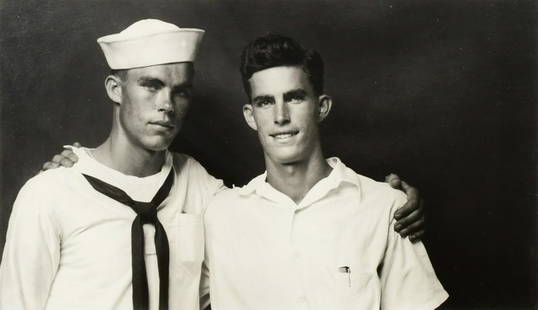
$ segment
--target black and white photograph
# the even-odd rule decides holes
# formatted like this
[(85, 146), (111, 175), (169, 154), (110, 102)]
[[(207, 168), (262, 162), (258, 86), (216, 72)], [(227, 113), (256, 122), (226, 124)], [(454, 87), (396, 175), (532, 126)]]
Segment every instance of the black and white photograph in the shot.
[(0, 0), (0, 310), (102, 309), (107, 310), (342, 310), (538, 310), (537, 281), (537, 98), (538, 3), (528, 0), (425, 1), (361, 0), (204, 0), (32, 1)]

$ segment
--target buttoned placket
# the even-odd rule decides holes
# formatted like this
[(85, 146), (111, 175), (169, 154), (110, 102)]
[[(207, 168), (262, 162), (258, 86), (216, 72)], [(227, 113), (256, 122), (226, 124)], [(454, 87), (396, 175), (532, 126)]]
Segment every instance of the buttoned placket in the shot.
[(294, 208), (290, 210), (290, 223), (289, 230), (290, 228), (289, 241), (290, 253), (292, 257), (292, 261), (297, 272), (297, 280), (298, 284), (297, 291), (297, 305), (296, 309), (309, 309), (308, 285), (306, 270), (304, 269), (305, 263), (304, 261), (305, 257), (301, 250), (300, 240), (297, 240), (297, 227), (296, 223), (298, 219), (305, 207), (305, 206), (300, 207), (294, 203)]
[(299, 215), (307, 206), (303, 204), (296, 204), (291, 198), (275, 189), (269, 183), (262, 183), (264, 184), (257, 189), (257, 194), (273, 202), (277, 208), (285, 208), (288, 219), (287, 218), (288, 240), (287, 239), (290, 259), (296, 272), (295, 278), (297, 285), (297, 299), (296, 297), (297, 306), (293, 309), (310, 309), (309, 305), (307, 291), (306, 287), (307, 279), (304, 268), (303, 259), (304, 259), (299, 247), (295, 243), (295, 223)]
[(302, 239), (298, 236), (301, 232), (297, 231), (297, 223), (298, 219), (304, 211), (329, 194), (331, 190), (337, 187), (342, 178), (333, 176), (321, 180), (312, 187), (301, 201), (297, 205), (291, 198), (274, 188), (269, 184), (265, 182), (259, 183), (256, 189), (256, 193), (260, 196), (274, 202), (276, 207), (287, 208), (289, 237), (288, 241), (290, 261), (293, 263), (296, 273), (297, 293), (297, 305), (294, 309), (311, 309), (311, 301), (308, 294), (309, 280), (307, 270), (305, 270), (305, 257), (301, 250), (302, 246)]

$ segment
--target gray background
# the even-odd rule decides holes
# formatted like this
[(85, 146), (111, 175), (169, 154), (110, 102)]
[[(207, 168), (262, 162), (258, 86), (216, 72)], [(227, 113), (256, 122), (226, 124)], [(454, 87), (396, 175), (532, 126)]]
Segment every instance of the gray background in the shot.
[(149, 17), (162, 19), (186, 27), (199, 27), (208, 30), (197, 65), (195, 101), (186, 126), (171, 148), (193, 155), (215, 175), (224, 178), (228, 183), (241, 185), (263, 170), (262, 156), (255, 135), (245, 126), (240, 110), (245, 101), (237, 68), (239, 52), (248, 40), (270, 31), (296, 37), (306, 46), (319, 50), (326, 61), (326, 90), (334, 99), (333, 112), (322, 127), (326, 156), (337, 156), (360, 173), (379, 179), (386, 173), (395, 171), (420, 188), (428, 203), (428, 233), (425, 242), (438, 275), (451, 295), (445, 309), (533, 309), (536, 301), (536, 29), (537, 8), (532, 1), (386, 1), (382, 0), (312, 1), (29, 1), (2, 0), (0, 4), (1, 112), (0, 251), (3, 244), (12, 202), (22, 184), (38, 170), (42, 163), (61, 150), (61, 145), (77, 141), (87, 146), (97, 146), (109, 132), (111, 109), (102, 86), (107, 67), (95, 41), (97, 37), (119, 31), (138, 19)]

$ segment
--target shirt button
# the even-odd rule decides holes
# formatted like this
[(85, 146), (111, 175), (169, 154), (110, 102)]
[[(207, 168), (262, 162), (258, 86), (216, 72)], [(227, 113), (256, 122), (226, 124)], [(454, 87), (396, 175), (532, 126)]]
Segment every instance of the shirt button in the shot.
[(295, 259), (297, 259), (297, 260), (301, 258), (301, 254), (297, 251), (295, 251), (294, 254)]

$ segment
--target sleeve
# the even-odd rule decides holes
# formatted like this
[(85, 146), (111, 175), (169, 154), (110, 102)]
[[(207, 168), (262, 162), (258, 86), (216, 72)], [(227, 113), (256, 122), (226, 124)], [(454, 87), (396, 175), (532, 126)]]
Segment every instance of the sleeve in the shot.
[(55, 276), (60, 256), (60, 238), (54, 218), (43, 198), (45, 189), (40, 189), (30, 180), (20, 191), (14, 204), (9, 222), (5, 246), (0, 267), (0, 309), (44, 309), (48, 298), (50, 288)]
[(224, 184), (222, 180), (214, 177), (210, 174), (207, 171), (202, 165), (198, 163), (198, 167), (199, 172), (198, 172), (201, 177), (202, 181), (205, 185), (206, 192), (209, 197), (208, 201), (209, 201), (218, 193), (227, 188)]
[(191, 161), (190, 167), (191, 167), (189, 178), (190, 178), (190, 182), (197, 182), (197, 188), (201, 189), (204, 210), (216, 194), (226, 189), (227, 189), (222, 180), (216, 178), (209, 174), (205, 168), (197, 161), (193, 157), (188, 157), (188, 160)]
[(380, 274), (382, 290), (381, 295), (381, 309), (416, 310), (428, 310), (438, 308), (448, 297), (448, 295), (437, 278), (424, 246), (421, 242), (411, 243), (408, 238), (404, 239), (394, 231), (393, 226), (396, 223), (392, 216), (395, 211), (405, 203), (405, 198), (402, 193), (396, 200), (393, 206), (391, 214), (391, 224), (389, 225), (387, 246)]

